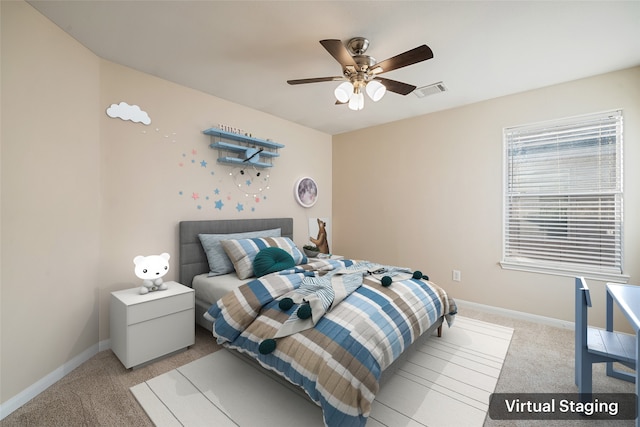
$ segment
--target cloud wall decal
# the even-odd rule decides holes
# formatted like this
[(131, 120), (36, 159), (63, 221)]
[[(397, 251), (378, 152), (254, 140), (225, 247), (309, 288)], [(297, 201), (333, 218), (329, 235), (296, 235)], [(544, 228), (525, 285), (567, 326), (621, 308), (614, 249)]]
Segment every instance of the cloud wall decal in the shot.
[(138, 123), (142, 123), (148, 125), (152, 122), (149, 116), (146, 112), (141, 110), (139, 106), (135, 105), (130, 105), (125, 102), (121, 102), (118, 104), (112, 104), (106, 111), (107, 115), (112, 118), (119, 118), (123, 120), (129, 120)]

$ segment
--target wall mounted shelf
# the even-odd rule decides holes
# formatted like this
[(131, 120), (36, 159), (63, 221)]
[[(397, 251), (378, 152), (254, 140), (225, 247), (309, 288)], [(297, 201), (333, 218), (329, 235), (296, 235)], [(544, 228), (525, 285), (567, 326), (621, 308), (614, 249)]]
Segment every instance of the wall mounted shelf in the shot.
[(284, 145), (270, 141), (235, 133), (227, 132), (217, 128), (211, 128), (203, 131), (203, 133), (212, 137), (212, 141), (210, 147), (218, 150), (219, 154), (217, 161), (220, 163), (251, 166), (263, 168), (272, 167), (272, 159), (279, 156), (278, 149), (283, 148)]

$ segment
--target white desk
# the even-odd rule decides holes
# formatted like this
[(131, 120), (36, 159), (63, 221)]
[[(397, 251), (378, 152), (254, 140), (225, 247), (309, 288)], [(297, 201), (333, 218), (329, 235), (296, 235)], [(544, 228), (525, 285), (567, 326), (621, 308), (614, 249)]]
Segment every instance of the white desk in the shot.
[[(635, 331), (636, 337), (636, 341), (635, 358), (636, 362), (635, 381), (635, 391), (637, 398), (637, 412), (638, 416), (635, 423), (636, 427), (640, 427), (640, 377), (638, 374), (638, 363), (640, 359), (640, 286), (607, 283), (606, 288), (607, 292), (606, 297), (606, 329), (613, 332), (613, 302), (615, 301)], [(629, 374), (614, 370), (612, 363), (607, 363), (607, 375), (618, 378), (629, 380)]]

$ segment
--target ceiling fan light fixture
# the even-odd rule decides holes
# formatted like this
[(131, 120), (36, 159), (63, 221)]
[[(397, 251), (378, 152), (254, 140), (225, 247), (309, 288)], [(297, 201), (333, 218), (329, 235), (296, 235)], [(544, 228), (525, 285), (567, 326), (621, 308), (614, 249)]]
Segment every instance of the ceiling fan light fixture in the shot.
[(353, 94), (349, 100), (349, 104), (348, 105), (350, 109), (355, 111), (362, 110), (364, 106), (364, 94), (358, 90), (357, 91), (353, 93)]
[(383, 84), (376, 80), (371, 80), (373, 81), (368, 82), (366, 86), (366, 91), (369, 97), (375, 102), (379, 101), (383, 97), (386, 92), (386, 88)]
[(352, 82), (346, 81), (342, 83), (335, 89), (334, 94), (339, 102), (344, 103), (348, 102), (350, 100), (351, 96), (354, 92), (354, 88)]

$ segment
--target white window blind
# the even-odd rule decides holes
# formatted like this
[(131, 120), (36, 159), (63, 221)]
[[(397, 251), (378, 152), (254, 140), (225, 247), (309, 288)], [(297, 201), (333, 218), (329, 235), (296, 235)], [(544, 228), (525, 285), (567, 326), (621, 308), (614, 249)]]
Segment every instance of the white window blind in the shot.
[(557, 121), (505, 129), (505, 175), (503, 267), (562, 274), (593, 273), (608, 277), (623, 274), (622, 234), (623, 218), (622, 143), (623, 118), (621, 110)]

